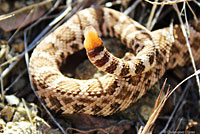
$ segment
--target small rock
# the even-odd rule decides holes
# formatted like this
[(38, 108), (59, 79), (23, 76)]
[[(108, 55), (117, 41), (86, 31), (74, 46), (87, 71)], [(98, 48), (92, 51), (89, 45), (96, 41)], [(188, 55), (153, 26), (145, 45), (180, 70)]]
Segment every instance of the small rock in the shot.
[(20, 102), (19, 98), (15, 97), (17, 96), (11, 95), (7, 95), (5, 96), (7, 103), (8, 101), (8, 104), (14, 105), (18, 105)]

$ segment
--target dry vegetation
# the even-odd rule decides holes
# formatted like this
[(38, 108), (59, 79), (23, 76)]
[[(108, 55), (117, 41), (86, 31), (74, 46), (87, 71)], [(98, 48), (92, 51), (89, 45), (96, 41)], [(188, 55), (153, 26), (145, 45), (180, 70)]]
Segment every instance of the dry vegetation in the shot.
[[(53, 111), (49, 111), (41, 101), (37, 95), (29, 80), (27, 67), (32, 50), (43, 37), (57, 27), (62, 23), (70, 18), (73, 14), (82, 9), (92, 6), (104, 6), (118, 10), (130, 16), (141, 24), (145, 26), (150, 30), (153, 30), (169, 26), (172, 22), (179, 24), (187, 23), (190, 20), (200, 18), (200, 2), (197, 0), (172, 0), (168, 1), (150, 0), (115, 0), (111, 1), (99, 0), (78, 0), (74, 1), (68, 0), (64, 1), (60, 0), (50, 0), (46, 1), (36, 0), (25, 1), (25, 0), (18, 1), (16, 0), (11, 2), (4, 0), (0, 0), (0, 74), (1, 72), (0, 81), (1, 88), (0, 105), (0, 132), (3, 133), (89, 133), (96, 133), (100, 134), (109, 133), (129, 134), (136, 133), (187, 133), (189, 134), (200, 133), (200, 120), (199, 81), (198, 77), (200, 64), (194, 62), (191, 54), (191, 64), (183, 68), (176, 68), (167, 72), (164, 76), (143, 98), (126, 110), (108, 117), (97, 117), (86, 115), (73, 115), (63, 116)], [(187, 41), (187, 29), (182, 29)], [(190, 51), (189, 43), (187, 43), (189, 53)]]

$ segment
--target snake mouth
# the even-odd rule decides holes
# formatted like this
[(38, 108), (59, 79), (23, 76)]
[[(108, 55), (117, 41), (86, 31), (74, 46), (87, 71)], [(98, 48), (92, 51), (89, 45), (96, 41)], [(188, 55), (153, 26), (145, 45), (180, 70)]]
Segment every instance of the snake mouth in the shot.
[[(105, 75), (105, 73), (104, 72), (97, 69), (89, 60), (86, 54), (86, 53), (85, 49), (83, 49), (73, 54), (68, 56), (64, 61), (60, 67), (60, 72), (61, 70), (62, 74), (68, 77), (83, 80), (85, 80), (93, 78), (98, 78), (101, 76)], [(119, 58), (120, 58), (124, 57), (125, 53), (130, 50), (123, 45), (122, 45), (121, 41), (115, 38), (103, 38), (104, 46), (115, 56)], [(113, 45), (114, 44), (116, 45)]]

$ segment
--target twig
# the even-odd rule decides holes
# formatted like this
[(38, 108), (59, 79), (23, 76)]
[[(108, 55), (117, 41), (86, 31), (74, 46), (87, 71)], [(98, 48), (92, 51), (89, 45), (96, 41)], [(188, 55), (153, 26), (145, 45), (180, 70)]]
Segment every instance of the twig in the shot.
[(178, 3), (189, 1), (192, 1), (190, 0), (176, 0), (172, 1), (170, 0), (163, 2), (153, 2), (149, 0), (145, 0), (146, 2), (156, 5), (172, 5)]
[(66, 132), (68, 133), (69, 130), (72, 130), (76, 131), (80, 133), (89, 133), (97, 131), (102, 131), (104, 133), (108, 134), (110, 133), (105, 130), (101, 128), (95, 129), (85, 130), (81, 130), (74, 128), (68, 127), (70, 128), (67, 128)]
[(77, 131), (81, 133), (87, 133), (97, 131), (103, 131), (103, 132), (108, 134), (110, 133), (105, 130), (105, 129), (113, 126), (122, 125), (125, 123), (133, 125), (131, 124), (133, 124), (132, 121), (126, 120), (120, 120), (122, 121), (111, 123), (111, 124), (96, 128), (94, 128), (87, 130), (81, 130), (74, 128), (70, 128), (72, 127), (67, 128), (67, 130), (65, 131), (73, 130)]

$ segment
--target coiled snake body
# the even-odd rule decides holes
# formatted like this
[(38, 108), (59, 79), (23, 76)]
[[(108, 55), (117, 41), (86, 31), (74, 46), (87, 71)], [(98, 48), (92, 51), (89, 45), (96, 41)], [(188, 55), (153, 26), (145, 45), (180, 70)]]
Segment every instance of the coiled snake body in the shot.
[[(101, 115), (106, 116), (125, 109), (132, 103), (136, 101), (145, 94), (145, 92), (160, 79), (166, 70), (177, 66), (181, 66), (190, 61), (184, 37), (179, 26), (175, 25), (172, 32), (170, 32), (170, 28), (166, 28), (151, 32), (127, 16), (117, 11), (106, 8), (89, 8), (81, 11), (74, 15), (65, 23), (50, 34), (44, 39), (40, 43), (33, 52), (31, 57), (29, 67), (31, 79), (38, 90), (37, 92), (50, 109), (61, 112), (65, 114), (82, 113), (94, 115)], [(90, 61), (97, 67), (107, 73), (107, 74), (97, 79), (81, 80), (67, 77), (62, 74), (59, 68), (65, 58), (84, 48), (84, 34), (85, 36), (85, 47)], [(123, 58), (123, 59), (116, 58), (107, 51), (101, 43), (101, 41), (98, 36), (106, 36), (119, 38), (132, 52), (127, 52)], [(199, 23), (192, 22), (189, 28), (190, 32), (190, 42), (195, 60), (200, 59), (200, 30)], [(95, 29), (89, 28), (84, 32), (85, 27), (91, 26)], [(95, 33), (97, 31), (98, 35)]]

